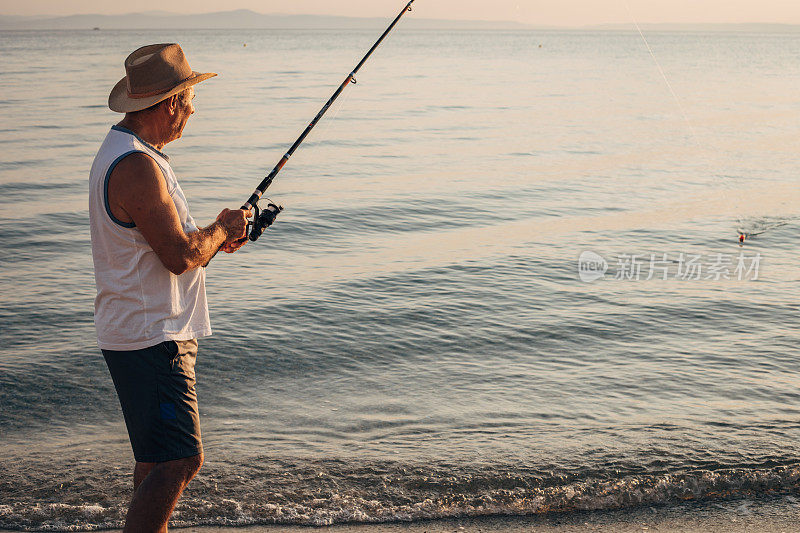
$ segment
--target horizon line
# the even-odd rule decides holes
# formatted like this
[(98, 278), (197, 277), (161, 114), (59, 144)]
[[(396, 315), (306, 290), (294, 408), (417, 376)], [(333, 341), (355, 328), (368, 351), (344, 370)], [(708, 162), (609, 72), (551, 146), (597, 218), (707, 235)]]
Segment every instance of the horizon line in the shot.
[[(164, 18), (186, 16), (199, 16), (226, 13), (247, 12), (262, 16), (293, 17), (323, 17), (345, 19), (358, 19), (367, 20), (384, 18), (380, 16), (358, 16), (311, 13), (260, 12), (245, 8), (188, 13), (159, 10), (134, 11), (114, 14), (91, 12), (74, 13), (61, 15), (49, 14), (24, 15), (0, 13), (0, 17), (27, 19), (54, 19), (85, 16), (108, 17), (120, 17), (140, 15)], [(418, 20), (468, 23), (505, 24), (514, 24), (536, 29), (546, 28), (561, 29), (583, 29), (610, 26), (634, 26), (634, 22), (604, 22), (589, 24), (568, 25), (556, 24), (535, 24), (506, 19), (477, 19), (431, 18), (427, 17)], [(646, 22), (638, 21), (641, 26), (759, 26), (800, 26), (800, 22), (673, 22)]]

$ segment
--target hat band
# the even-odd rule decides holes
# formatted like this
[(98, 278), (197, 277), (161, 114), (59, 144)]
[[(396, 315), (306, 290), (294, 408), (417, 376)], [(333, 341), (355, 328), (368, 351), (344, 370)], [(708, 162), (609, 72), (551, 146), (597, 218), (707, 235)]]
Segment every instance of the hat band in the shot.
[(175, 84), (173, 87), (165, 89), (160, 89), (144, 93), (133, 93), (128, 89), (128, 97), (135, 99), (141, 99), (159, 95), (164, 94), (172, 90), (176, 87), (194, 77), (194, 72), (191, 75)]

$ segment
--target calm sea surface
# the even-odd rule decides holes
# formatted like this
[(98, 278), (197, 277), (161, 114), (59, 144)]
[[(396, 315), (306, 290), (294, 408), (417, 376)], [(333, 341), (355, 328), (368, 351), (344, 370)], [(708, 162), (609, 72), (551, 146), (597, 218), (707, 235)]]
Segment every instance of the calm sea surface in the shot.
[[(634, 32), (414, 32), (398, 28), (269, 189), (286, 210), (261, 241), (213, 261), (207, 271), (214, 337), (202, 340), (197, 373), (207, 464), (178, 507), (175, 524), (329, 523), (610, 508), (796, 490), (800, 484), (800, 398), (799, 269), (800, 34), (652, 33), (647, 38), (679, 100), (675, 100), (640, 38)], [(181, 42), (195, 70), (221, 73), (200, 87), (184, 138), (166, 147), (199, 224), (210, 223), (222, 208), (238, 208), (376, 38), (376, 32), (234, 31), (86, 32), (0, 32), (0, 498), (0, 528), (68, 530), (119, 526), (129, 497), (133, 461), (113, 385), (95, 341), (87, 179), (92, 158), (116, 116), (104, 104), (130, 50), (153, 42)], [(736, 242), (739, 230), (751, 234), (743, 247)]]

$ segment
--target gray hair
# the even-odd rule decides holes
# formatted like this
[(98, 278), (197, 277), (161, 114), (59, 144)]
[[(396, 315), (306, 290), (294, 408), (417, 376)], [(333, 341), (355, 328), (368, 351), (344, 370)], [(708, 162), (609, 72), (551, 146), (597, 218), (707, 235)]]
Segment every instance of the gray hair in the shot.
[[(168, 98), (140, 111), (130, 112), (126, 114), (134, 116), (144, 116), (156, 110), (160, 106), (170, 99)], [(182, 105), (186, 105), (190, 100), (190, 94), (192, 87), (189, 87), (180, 92), (175, 95), (178, 99)]]

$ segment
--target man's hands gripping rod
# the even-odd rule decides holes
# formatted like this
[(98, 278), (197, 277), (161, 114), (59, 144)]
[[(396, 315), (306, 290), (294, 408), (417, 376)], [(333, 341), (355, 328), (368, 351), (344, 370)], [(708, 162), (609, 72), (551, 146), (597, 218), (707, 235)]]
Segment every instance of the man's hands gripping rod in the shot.
[[(227, 253), (234, 253), (243, 247), (247, 240), (256, 241), (263, 233), (267, 227), (271, 226), (278, 214), (283, 210), (282, 206), (270, 202), (266, 208), (261, 210), (256, 203), (252, 209), (245, 209), (233, 210), (225, 209), (218, 215), (217, 220), (226, 232), (228, 238), (219, 249)], [(248, 220), (252, 216), (252, 221)], [(252, 214), (255, 209), (255, 215)]]
[(252, 216), (252, 210), (235, 210), (223, 209), (216, 220), (226, 233), (227, 239), (222, 245), (220, 249), (227, 253), (233, 253), (239, 250), (247, 241), (247, 233), (250, 223), (248, 219)]

